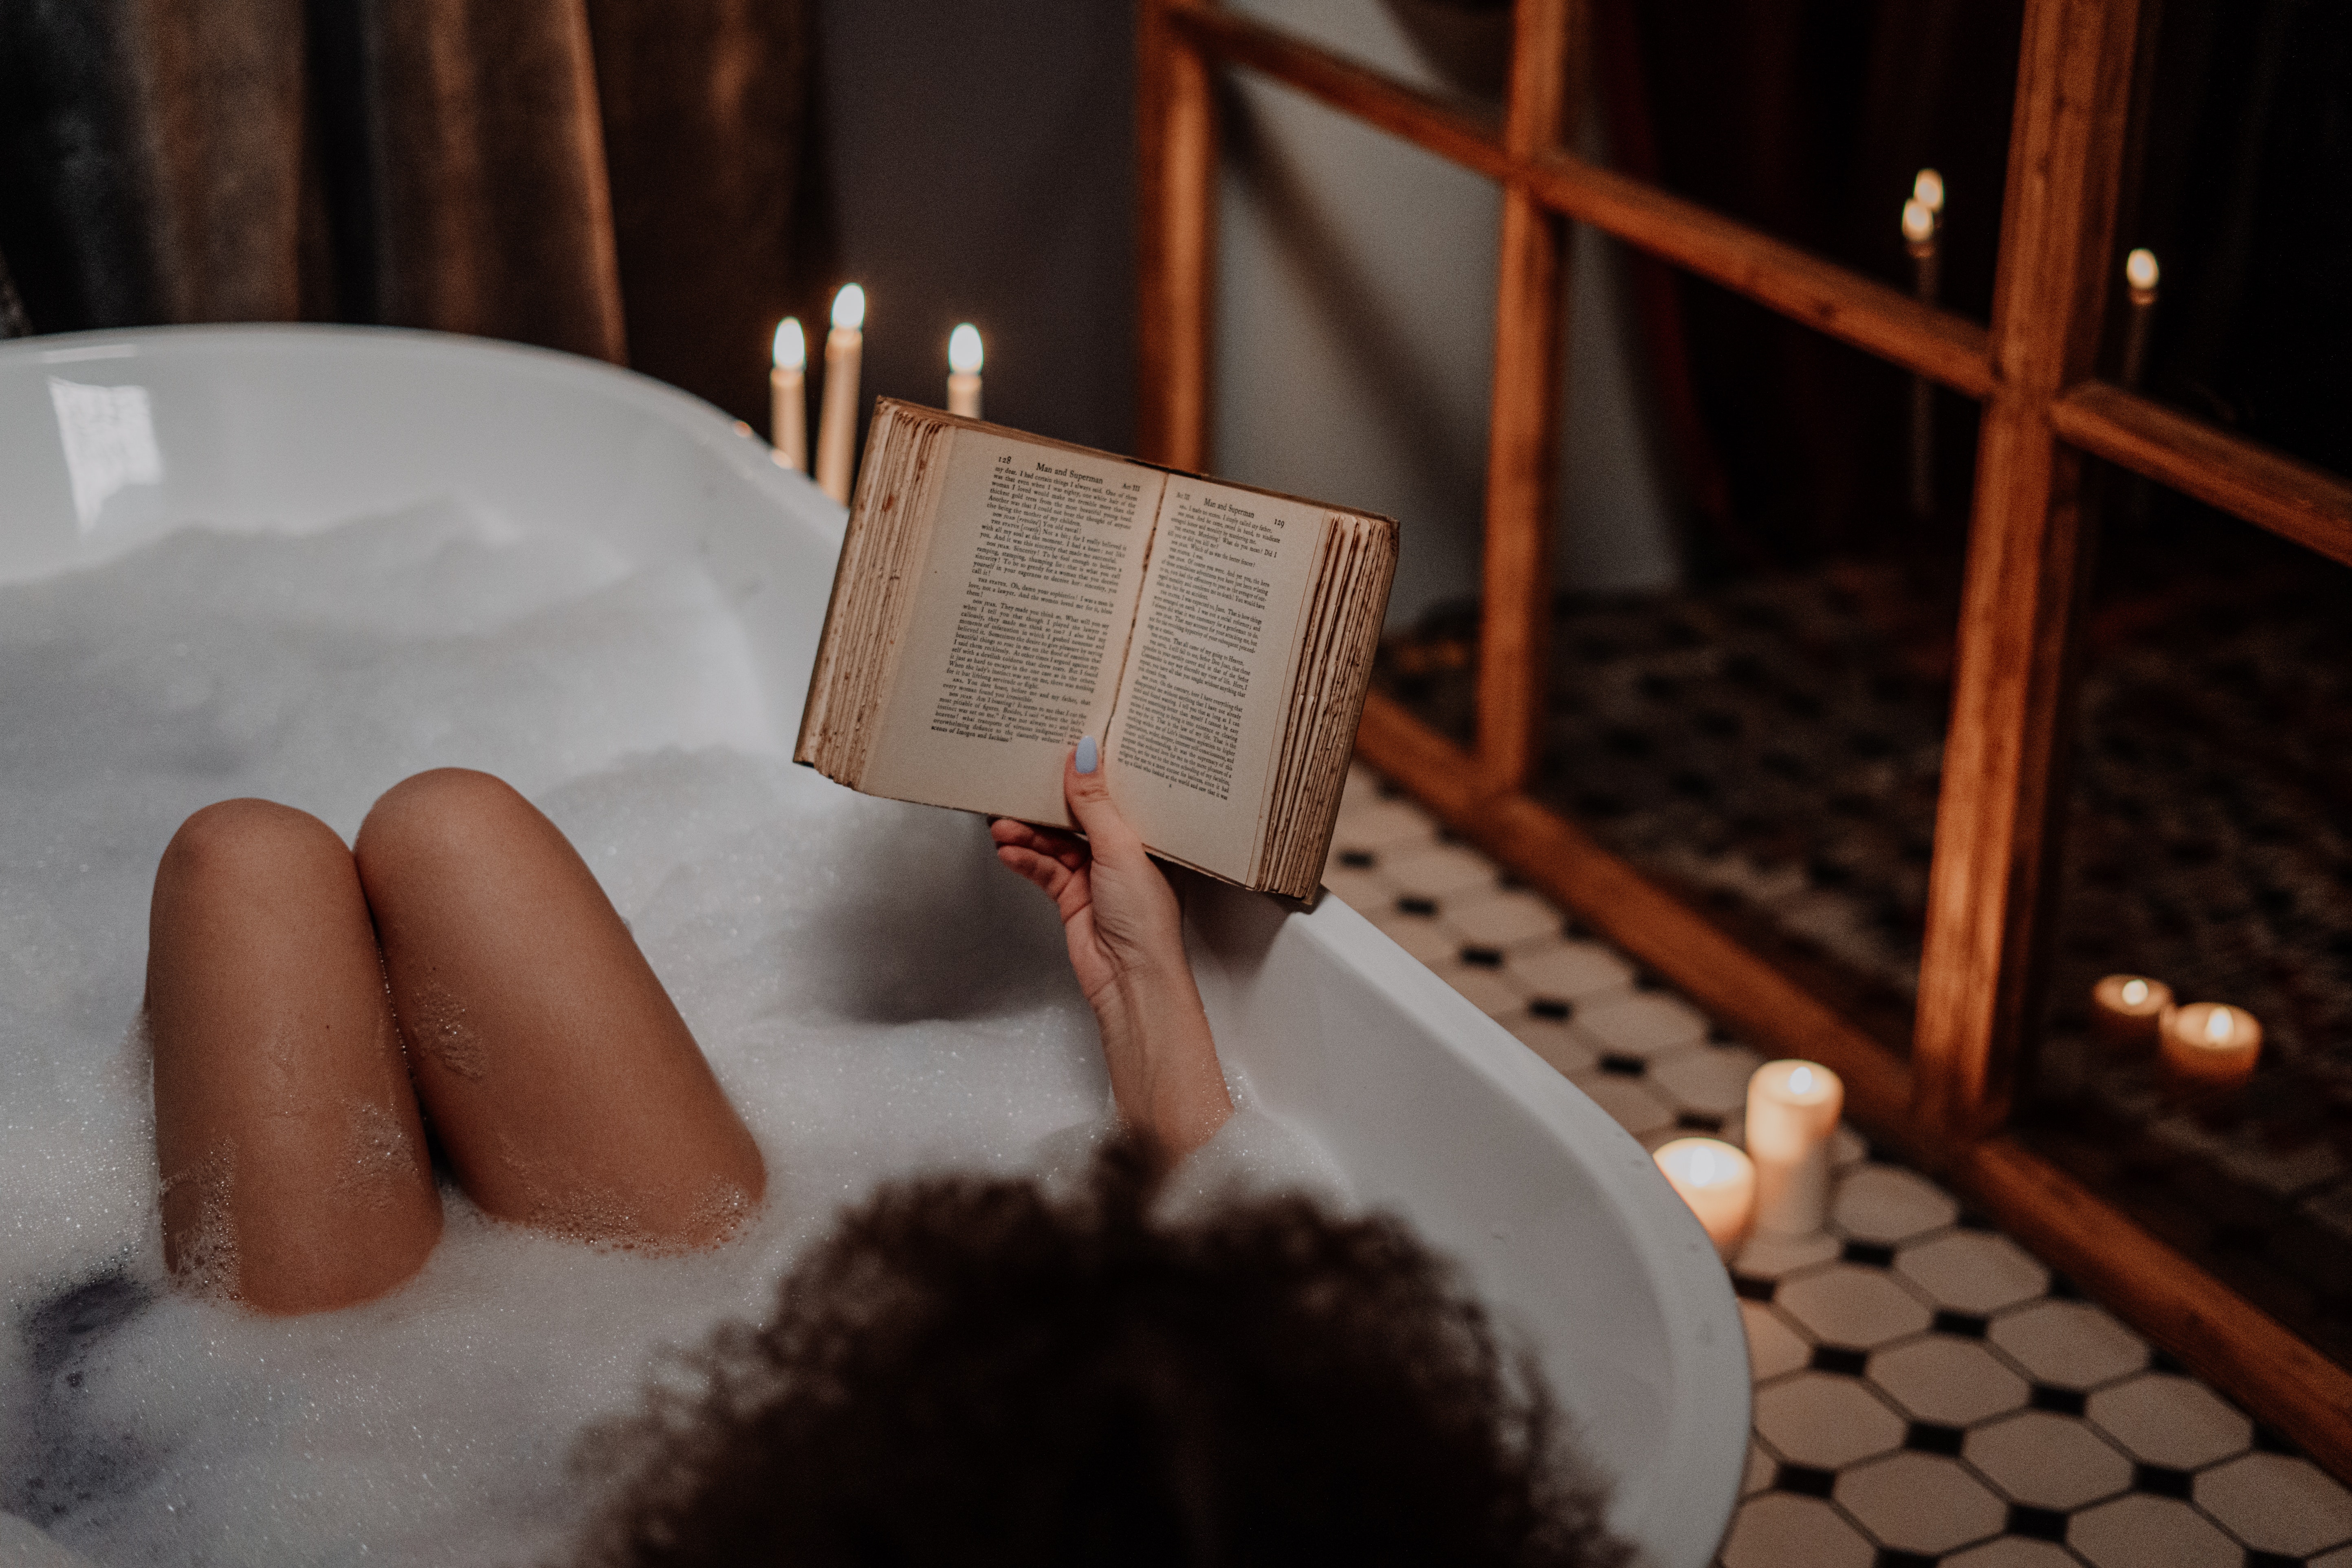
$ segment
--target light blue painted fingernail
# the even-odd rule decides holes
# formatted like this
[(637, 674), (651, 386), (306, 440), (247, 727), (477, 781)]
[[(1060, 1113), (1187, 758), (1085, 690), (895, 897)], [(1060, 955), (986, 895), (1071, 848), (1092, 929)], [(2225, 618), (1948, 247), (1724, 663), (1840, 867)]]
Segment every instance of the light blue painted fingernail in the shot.
[(1080, 738), (1076, 750), (1076, 768), (1080, 774), (1090, 774), (1096, 772), (1098, 765), (1099, 756), (1097, 742), (1095, 737), (1089, 735)]

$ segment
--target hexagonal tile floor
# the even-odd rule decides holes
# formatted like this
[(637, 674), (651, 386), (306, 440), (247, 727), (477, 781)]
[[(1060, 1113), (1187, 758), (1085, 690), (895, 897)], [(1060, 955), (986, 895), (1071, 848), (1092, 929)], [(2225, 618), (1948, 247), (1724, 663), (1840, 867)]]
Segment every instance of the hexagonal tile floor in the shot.
[[(1757, 1384), (1756, 1424), (1741, 1501), (1721, 1552), (1722, 1568), (2128, 1568), (2173, 1563), (2232, 1568), (2352, 1568), (2352, 1494), (1920, 1174), (1872, 1158), (1860, 1137), (1840, 1131), (1838, 1187), (1825, 1235), (1752, 1243), (1733, 1264)], [(1760, 1059), (1627, 960), (1446, 835), (1410, 801), (1360, 767), (1349, 776), (1325, 884), (1583, 1089), (1647, 1146), (1695, 1131), (1740, 1141), (1745, 1079)]]

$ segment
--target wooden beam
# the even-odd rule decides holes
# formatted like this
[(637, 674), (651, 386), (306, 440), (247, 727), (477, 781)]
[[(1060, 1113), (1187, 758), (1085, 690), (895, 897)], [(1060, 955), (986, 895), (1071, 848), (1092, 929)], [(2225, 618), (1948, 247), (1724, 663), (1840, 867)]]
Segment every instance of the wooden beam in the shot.
[(1930, 1147), (1958, 1147), (2006, 1121), (2036, 995), (2047, 884), (2054, 861), (2070, 703), (2071, 636), (2083, 574), (2082, 458), (2054, 437), (2050, 408), (2060, 390), (2089, 375), (2102, 318), (2138, 0), (2028, 0), (1991, 332), (1997, 381), (1982, 426), (1975, 502), (1964, 579), (1914, 1042), (1915, 1115)]
[[(1540, 749), (1550, 618), (1553, 521), (1557, 504), (1566, 285), (1566, 226), (1521, 184), (1503, 188), (1486, 496), (1479, 660), (1476, 675), (1477, 763), (1489, 789), (1516, 791), (1528, 781)], [(1567, 121), (1570, 55), (1583, 41), (1572, 35), (1573, 0), (1518, 0), (1516, 10), (1505, 151), (1519, 163), (1558, 145)]]
[(1425, 91), (1276, 28), (1215, 7), (1202, 0), (1146, 0), (1192, 49), (1226, 63), (1246, 67), (1316, 99), (1349, 116), (1494, 179), (1505, 178), (1510, 161), (1503, 146), (1501, 124), (1489, 113), (1462, 101)]
[(1139, 247), (1137, 452), (1146, 459), (1196, 472), (1210, 468), (1210, 385), (1215, 252), (1217, 132), (1208, 64), (1171, 23), (1169, 0), (1141, 0), (1138, 13)]
[(1595, 227), (1748, 299), (1969, 396), (1983, 399), (1992, 389), (1988, 333), (1981, 322), (1921, 304), (1907, 293), (1625, 175), (1589, 163), (1557, 145), (1516, 156), (1492, 121), (1460, 103), (1428, 93), (1265, 25), (1186, 0), (1164, 0), (1171, 26), (1207, 56), (1256, 71), (1341, 111), (1512, 188), (1524, 188), (1554, 212)]
[(1954, 1184), (2018, 1241), (2202, 1376), (2289, 1436), (2337, 1478), (2352, 1480), (2352, 1374), (2055, 1166), (2007, 1136), (1979, 1142), (1948, 1170)]
[(2146, 476), (2347, 564), (2352, 564), (2352, 482), (2105, 382), (2088, 382), (2072, 388), (2051, 411), (2057, 436), (2087, 452)]
[(1921, 303), (1906, 291), (1861, 274), (1638, 180), (1559, 152), (1538, 159), (1523, 174), (1531, 188), (1552, 208), (1803, 324), (1975, 399), (1988, 397), (1993, 387), (1989, 333), (1981, 322)]

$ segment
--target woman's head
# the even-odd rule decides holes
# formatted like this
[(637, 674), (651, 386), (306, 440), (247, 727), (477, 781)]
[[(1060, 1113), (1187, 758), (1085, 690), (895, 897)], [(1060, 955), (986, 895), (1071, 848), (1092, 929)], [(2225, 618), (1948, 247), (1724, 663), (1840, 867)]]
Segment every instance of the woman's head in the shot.
[(702, 1355), (708, 1384), (696, 1395), (659, 1394), (645, 1416), (600, 1437), (595, 1457), (623, 1479), (590, 1538), (587, 1561), (620, 1564), (1138, 1564), (1617, 1563), (1623, 1553), (1601, 1530), (1599, 1498), (1572, 1468), (1558, 1417), (1530, 1364), (1500, 1352), (1486, 1314), (1445, 1267), (1391, 1219), (1337, 1219), (1301, 1197), (1242, 1201), (1181, 1222), (1153, 1217), (1140, 1152), (1121, 1145), (1104, 1153), (1085, 1192), (1058, 1199), (1033, 1183), (955, 1177), (896, 1184), (855, 1212), (787, 1278), (767, 1324), (723, 1330)]

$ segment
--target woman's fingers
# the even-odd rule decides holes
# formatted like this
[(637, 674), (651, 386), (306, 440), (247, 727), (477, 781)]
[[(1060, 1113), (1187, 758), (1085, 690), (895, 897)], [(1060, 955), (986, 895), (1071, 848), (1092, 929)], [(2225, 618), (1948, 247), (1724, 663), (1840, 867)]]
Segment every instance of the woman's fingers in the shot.
[(991, 818), (991, 837), (999, 847), (1018, 847), (1053, 858), (1074, 870), (1082, 868), (1087, 860), (1088, 851), (1085, 843), (1065, 833), (1039, 827), (1009, 817)]
[(1142, 841), (1112, 800), (1108, 788), (1106, 770), (1097, 765), (1090, 771), (1079, 772), (1080, 754), (1076, 749), (1066, 764), (1064, 795), (1080, 828), (1085, 831), (1094, 855), (1109, 862), (1133, 866), (1144, 864), (1146, 853)]

